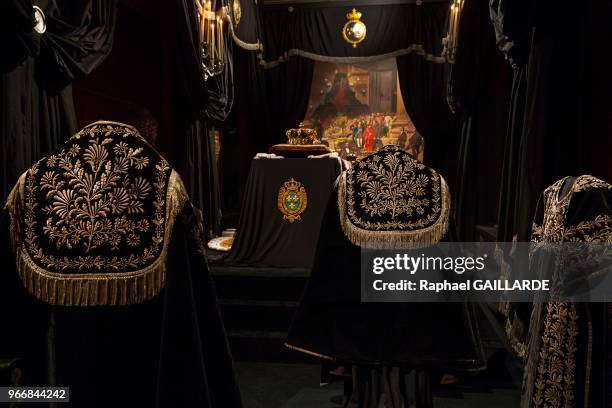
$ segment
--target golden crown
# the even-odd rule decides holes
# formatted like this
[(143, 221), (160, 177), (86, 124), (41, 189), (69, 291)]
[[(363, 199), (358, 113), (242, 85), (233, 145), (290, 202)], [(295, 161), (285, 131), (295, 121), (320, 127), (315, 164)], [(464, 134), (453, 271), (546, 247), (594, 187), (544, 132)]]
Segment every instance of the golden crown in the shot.
[(352, 11), (346, 14), (346, 18), (349, 20), (358, 20), (361, 18), (362, 14), (362, 13), (353, 8)]
[(317, 136), (316, 130), (312, 129), (306, 128), (303, 123), (300, 123), (299, 128), (295, 129), (290, 129), (286, 131), (286, 134), (289, 144), (298, 145), (309, 145), (319, 143)]
[(284, 182), (284, 187), (289, 191), (298, 191), (301, 186), (301, 182), (298, 182), (292, 178), (288, 181)]

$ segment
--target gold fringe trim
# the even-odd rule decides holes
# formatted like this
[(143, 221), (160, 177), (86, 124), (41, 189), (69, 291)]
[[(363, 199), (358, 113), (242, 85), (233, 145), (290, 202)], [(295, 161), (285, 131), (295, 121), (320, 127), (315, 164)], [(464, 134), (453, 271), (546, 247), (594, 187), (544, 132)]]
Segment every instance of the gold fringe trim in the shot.
[(289, 344), (289, 343), (285, 342), (284, 344), (287, 348), (306, 354), (324, 359), (333, 361), (337, 360), (336, 358), (329, 356), (321, 354)]
[(441, 212), (439, 217), (433, 225), (422, 229), (411, 231), (376, 231), (363, 229), (355, 225), (349, 220), (346, 207), (346, 171), (340, 176), (338, 190), (338, 205), (340, 216), (340, 221), (342, 229), (346, 237), (354, 244), (362, 248), (375, 249), (416, 249), (426, 247), (438, 243), (444, 236), (448, 228), (449, 220), (451, 198), (446, 182), (440, 174), (441, 194)]
[[(18, 234), (14, 235), (13, 245), (15, 249), (17, 268), (21, 280), (28, 291), (39, 300), (57, 306), (113, 306), (139, 304), (156, 296), (165, 287), (167, 253), (175, 220), (188, 200), (187, 192), (178, 174), (173, 169), (169, 178), (166, 196), (166, 209), (164, 239), (163, 246), (159, 256), (151, 265), (139, 270), (122, 273), (99, 273), (75, 274), (50, 272), (35, 264), (23, 246), (23, 242)], [(19, 208), (22, 204), (22, 197), (15, 193), (7, 206), (11, 211), (11, 223), (19, 224), (21, 221)], [(18, 185), (23, 185), (23, 175)], [(22, 186), (18, 191), (24, 190)]]
[(22, 232), (20, 220), (22, 219), (23, 211), (23, 203), (25, 180), (27, 172), (24, 172), (20, 177), (8, 196), (7, 201), (4, 208), (7, 210), (10, 216), (10, 236), (13, 248), (13, 253), (14, 255), (17, 247), (16, 243), (21, 242)]

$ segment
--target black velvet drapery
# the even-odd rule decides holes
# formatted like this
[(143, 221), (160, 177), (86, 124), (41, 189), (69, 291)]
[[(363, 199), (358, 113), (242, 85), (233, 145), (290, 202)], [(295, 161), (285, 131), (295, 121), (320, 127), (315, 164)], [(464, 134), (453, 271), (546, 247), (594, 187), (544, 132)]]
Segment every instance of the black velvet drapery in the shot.
[(314, 60), (300, 57), (292, 57), (287, 62), (266, 70), (259, 62), (257, 54), (236, 48), (235, 56), (237, 61), (236, 86), (240, 91), (237, 97), (237, 134), (225, 137), (222, 153), (225, 204), (226, 208), (237, 210), (240, 206), (251, 158), (258, 152), (266, 152), (271, 145), (286, 142), (286, 129), (297, 127), (304, 117), (307, 111), (314, 68)]
[[(234, 99), (233, 64), (231, 34), (225, 30), (225, 49), (226, 65), (223, 73), (205, 80), (200, 49), (197, 13), (193, 1), (179, 0), (179, 7), (169, 7), (175, 13), (176, 23), (172, 30), (176, 43), (181, 45), (175, 47), (176, 66), (175, 77), (178, 85), (174, 96), (175, 106), (174, 127), (176, 134), (184, 136), (179, 139), (179, 146), (177, 166), (183, 176), (189, 193), (195, 206), (202, 211), (207, 238), (219, 235), (221, 227), (219, 175), (215, 146), (215, 133), (230, 114)], [(220, 1), (212, 6), (217, 8), (227, 4)]]
[(455, 181), (453, 176), (455, 168), (456, 159), (455, 154), (458, 144), (459, 121), (452, 114), (446, 102), (445, 81), (445, 66), (425, 60), (417, 55), (409, 55), (396, 58), (400, 88), (406, 109), (417, 130), (425, 140), (425, 162), (443, 175), (453, 190)]
[[(442, 35), (436, 38), (436, 34), (441, 33), (448, 10), (448, 1), (426, 1), (419, 5), (415, 2), (404, 4), (368, 5), (357, 5), (352, 2), (336, 2), (332, 5), (302, 6), (297, 5), (290, 8), (283, 6), (264, 6), (261, 15), (262, 26), (261, 35), (263, 47), (263, 60), (267, 66), (273, 66), (284, 61), (287, 57), (299, 55), (313, 59), (326, 60), (332, 58), (338, 62), (354, 62), (358, 59), (380, 59), (413, 53), (442, 62), (440, 56)], [(355, 48), (343, 40), (340, 30), (347, 20), (346, 14), (355, 8), (362, 13), (361, 20), (367, 25), (367, 35), (364, 41)]]
[[(416, 53), (410, 53), (396, 58), (400, 88), (406, 110), (417, 130), (425, 140), (425, 160), (428, 165), (442, 173), (453, 191), (455, 181), (453, 176), (455, 168), (456, 157), (454, 153), (458, 145), (457, 137), (459, 122), (452, 114), (446, 102), (445, 78), (446, 66), (438, 61), (430, 59)], [(415, 6), (416, 20), (417, 27), (409, 29), (416, 31), (420, 43), (427, 45), (429, 54), (441, 55), (442, 39), (445, 35), (446, 21), (448, 10), (448, 3), (424, 3), (420, 6)]]
[[(79, 1), (61, 0), (51, 1), (5, 0), (0, 7), (0, 47), (2, 51), (0, 93), (0, 144), (1, 150), (0, 181), (2, 190), (0, 198), (3, 203), (8, 193), (20, 174), (34, 162), (54, 148), (76, 131), (76, 121), (71, 84), (72, 80), (86, 75), (101, 63), (111, 51), (116, 17), (116, 0), (83, 0)], [(42, 8), (47, 20), (47, 31), (43, 34), (34, 33), (33, 4)]]
[(286, 141), (285, 131), (290, 128), (295, 128), (304, 119), (308, 106), (314, 68), (314, 60), (300, 57), (293, 57), (281, 65), (264, 71), (266, 84), (268, 113), (266, 117), (268, 130), (272, 144)]
[(612, 27), (605, 23), (605, 16), (612, 12), (612, 4), (591, 0), (582, 3), (577, 8), (551, 7), (533, 2), (522, 3), (498, 1), (492, 3), (492, 20), (496, 29), (499, 47), (515, 62), (516, 69), (506, 142), (506, 152), (499, 222), (500, 227), (498, 239), (507, 241), (515, 237), (520, 241), (528, 240), (537, 198), (544, 187), (566, 175), (591, 174), (607, 180), (612, 176), (610, 161), (612, 153), (612, 120), (610, 116), (612, 105), (609, 95), (612, 90), (612, 78), (609, 74), (610, 62), (601, 56), (601, 50), (606, 48), (606, 39), (612, 35)]
[(450, 107), (462, 122), (458, 160), (456, 189), (453, 197), (459, 238), (464, 241), (477, 241), (476, 225), (494, 225), (497, 221), (499, 190), (499, 181), (502, 174), (498, 159), (503, 156), (506, 116), (512, 76), (511, 69), (496, 48), (495, 34), (489, 16), (489, 0), (476, 0), (465, 3), (459, 24), (459, 35), (455, 62), (449, 67), (447, 83), (447, 99)]

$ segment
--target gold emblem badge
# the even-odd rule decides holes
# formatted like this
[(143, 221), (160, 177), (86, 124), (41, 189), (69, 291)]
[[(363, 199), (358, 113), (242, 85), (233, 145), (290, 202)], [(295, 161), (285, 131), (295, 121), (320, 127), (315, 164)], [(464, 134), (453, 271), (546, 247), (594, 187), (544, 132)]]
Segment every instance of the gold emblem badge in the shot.
[(232, 8), (234, 21), (236, 26), (238, 26), (240, 22), (242, 13), (241, 7), (240, 0), (233, 0), (232, 4)]
[(362, 13), (353, 8), (351, 12), (346, 15), (347, 21), (344, 26), (342, 30), (342, 34), (345, 41), (352, 45), (354, 48), (366, 38), (367, 28), (364, 22), (360, 20)]
[(283, 219), (292, 223), (297, 220), (301, 220), (301, 215), (305, 210), (307, 206), (307, 193), (305, 188), (300, 183), (292, 178), (289, 181), (285, 182), (279, 190), (277, 204), (280, 211), (284, 214)]

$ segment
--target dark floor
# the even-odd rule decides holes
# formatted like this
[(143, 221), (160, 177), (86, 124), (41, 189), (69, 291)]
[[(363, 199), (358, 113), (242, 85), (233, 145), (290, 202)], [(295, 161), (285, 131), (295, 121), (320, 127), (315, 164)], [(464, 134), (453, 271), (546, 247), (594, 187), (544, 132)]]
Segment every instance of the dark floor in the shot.
[[(245, 408), (339, 408), (344, 388), (340, 382), (319, 387), (320, 366), (311, 364), (292, 364), (249, 362), (241, 362), (236, 364), (237, 374)], [(434, 401), (435, 408), (518, 408), (518, 390), (510, 388), (498, 389), (494, 388), (486, 391), (462, 390), (450, 392), (436, 391)]]
[[(225, 265), (222, 260), (222, 254), (210, 251), (209, 256), (211, 272), (215, 279), (221, 312), (236, 365), (237, 374), (245, 408), (342, 408), (343, 385), (341, 381), (323, 386), (319, 386), (321, 370), (318, 359), (287, 349), (284, 344), (289, 326), (308, 278), (308, 272), (296, 269), (238, 267)], [(489, 361), (489, 369), (478, 377), (466, 378), (465, 384), (447, 387), (434, 387), (434, 408), (518, 408), (518, 392), (507, 368), (514, 366), (502, 349), (503, 344), (495, 340), (501, 329), (491, 330), (483, 313), (481, 329)]]

